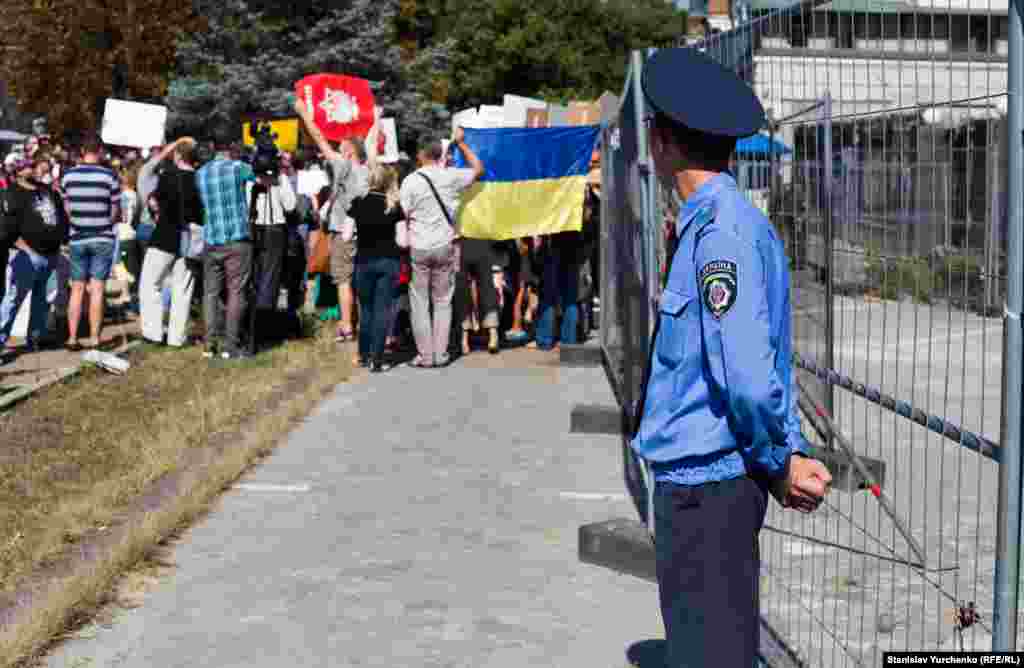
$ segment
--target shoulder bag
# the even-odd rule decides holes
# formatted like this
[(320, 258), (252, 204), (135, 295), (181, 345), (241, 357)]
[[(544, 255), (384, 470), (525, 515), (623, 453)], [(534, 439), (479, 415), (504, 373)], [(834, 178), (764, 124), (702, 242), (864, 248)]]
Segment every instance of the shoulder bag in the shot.
[(179, 219), (181, 223), (179, 255), (187, 260), (196, 261), (201, 260), (205, 251), (205, 243), (203, 227), (198, 224), (185, 220), (184, 211), (184, 194), (181, 181), (182, 175), (179, 170), (175, 175), (177, 186)]
[(432, 181), (422, 170), (419, 175), (423, 177), (427, 182), (438, 204), (442, 210), (449, 225), (455, 228), (455, 224), (450, 213), (445, 205)]
[(333, 196), (325, 213), (316, 229), (310, 233), (314, 238), (312, 242), (312, 250), (309, 255), (307, 265), (307, 274), (325, 274), (330, 272), (330, 239), (326, 230), (328, 222), (333, 211), (334, 198)]

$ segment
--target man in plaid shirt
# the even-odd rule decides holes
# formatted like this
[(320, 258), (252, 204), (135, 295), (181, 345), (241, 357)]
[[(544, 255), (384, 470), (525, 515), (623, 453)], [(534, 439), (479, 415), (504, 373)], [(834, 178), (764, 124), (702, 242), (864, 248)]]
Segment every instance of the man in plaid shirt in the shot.
[[(245, 183), (255, 180), (255, 174), (248, 164), (219, 155), (196, 172), (196, 180), (204, 210), (204, 305), (207, 328), (205, 357), (212, 357), (219, 354), (226, 359), (241, 359), (250, 355), (241, 342), (242, 321), (248, 306), (248, 285), (251, 278), (253, 256), (248, 206), (245, 194)], [(222, 314), (221, 295), (226, 292), (226, 306)]]

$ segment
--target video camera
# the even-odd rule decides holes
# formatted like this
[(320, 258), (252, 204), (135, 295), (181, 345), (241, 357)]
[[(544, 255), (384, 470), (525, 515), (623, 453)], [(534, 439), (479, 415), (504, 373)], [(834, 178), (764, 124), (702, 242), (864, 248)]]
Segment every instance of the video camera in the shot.
[(257, 176), (267, 175), (276, 178), (280, 172), (279, 151), (276, 145), (278, 135), (272, 132), (270, 123), (258, 122), (253, 133), (255, 152), (252, 162), (253, 170)]

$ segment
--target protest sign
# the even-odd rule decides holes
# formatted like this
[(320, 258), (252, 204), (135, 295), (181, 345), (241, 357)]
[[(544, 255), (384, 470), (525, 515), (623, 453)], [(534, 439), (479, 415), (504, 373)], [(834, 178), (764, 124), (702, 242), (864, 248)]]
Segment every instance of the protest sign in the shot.
[(506, 120), (504, 108), (500, 106), (486, 105), (480, 105), (478, 112), (478, 121), (477, 128), (498, 128), (505, 127)]
[(609, 123), (616, 117), (619, 111), (620, 102), (618, 96), (606, 90), (597, 101), (599, 109), (600, 123)]
[(452, 118), (452, 131), (454, 135), (456, 127), (471, 128), (481, 127), (478, 124), (478, 113), (476, 108), (469, 108), (454, 114)]
[(165, 106), (148, 104), (110, 98), (106, 100), (102, 124), (101, 140), (106, 144), (142, 149), (164, 144), (168, 110)]
[[(277, 134), (276, 145), (281, 150), (292, 152), (297, 150), (299, 144), (300, 126), (297, 118), (269, 121), (272, 133)], [(255, 140), (253, 136), (254, 126), (259, 123), (243, 122), (242, 133), (243, 143), (247, 146), (255, 146)]]
[(379, 157), (380, 162), (385, 163), (395, 163), (399, 161), (400, 157), (397, 135), (397, 129), (395, 119), (391, 118), (384, 118), (380, 120), (380, 132), (383, 138), (384, 147)]
[(503, 96), (503, 103), (505, 123), (505, 127), (527, 127), (528, 113), (531, 110), (545, 110), (548, 104), (542, 100), (507, 94)]
[(583, 102), (575, 101), (570, 103), (568, 124), (575, 126), (593, 125), (600, 123), (600, 108), (596, 102)]
[(549, 105), (548, 110), (548, 127), (563, 127), (569, 125), (569, 111), (568, 107), (559, 105)]
[(528, 109), (527, 114), (526, 127), (531, 128), (535, 128), (548, 127), (549, 113), (546, 109)]
[(364, 79), (343, 75), (322, 73), (305, 77), (295, 84), (295, 95), (306, 105), (306, 109), (326, 139), (333, 141), (341, 141), (350, 137), (365, 139), (373, 125), (375, 104), (369, 82)]

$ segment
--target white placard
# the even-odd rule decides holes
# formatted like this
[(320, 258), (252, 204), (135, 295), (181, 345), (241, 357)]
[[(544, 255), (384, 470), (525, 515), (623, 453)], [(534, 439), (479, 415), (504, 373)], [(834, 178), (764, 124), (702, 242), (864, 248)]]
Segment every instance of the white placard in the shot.
[(383, 135), (385, 139), (385, 145), (384, 150), (379, 159), (383, 163), (397, 163), (400, 159), (400, 155), (397, 136), (397, 129), (395, 119), (391, 118), (382, 118), (380, 121), (380, 131)]
[(464, 128), (474, 128), (483, 127), (478, 124), (478, 113), (476, 108), (469, 108), (456, 113), (452, 116), (452, 133), (454, 134), (456, 128), (460, 126)]
[(506, 127), (505, 111), (503, 107), (490, 105), (480, 105), (478, 112), (478, 128), (497, 128)]
[(546, 110), (548, 106), (546, 101), (514, 95), (507, 94), (503, 96), (504, 114), (506, 127), (526, 127), (527, 123), (527, 111), (531, 109), (539, 109)]
[(149, 148), (165, 144), (165, 133), (168, 109), (164, 106), (112, 99), (107, 98), (103, 118), (101, 140), (106, 144), (136, 148)]
[(567, 106), (557, 105), (552, 104), (548, 108), (548, 127), (563, 127), (568, 125), (569, 110)]

